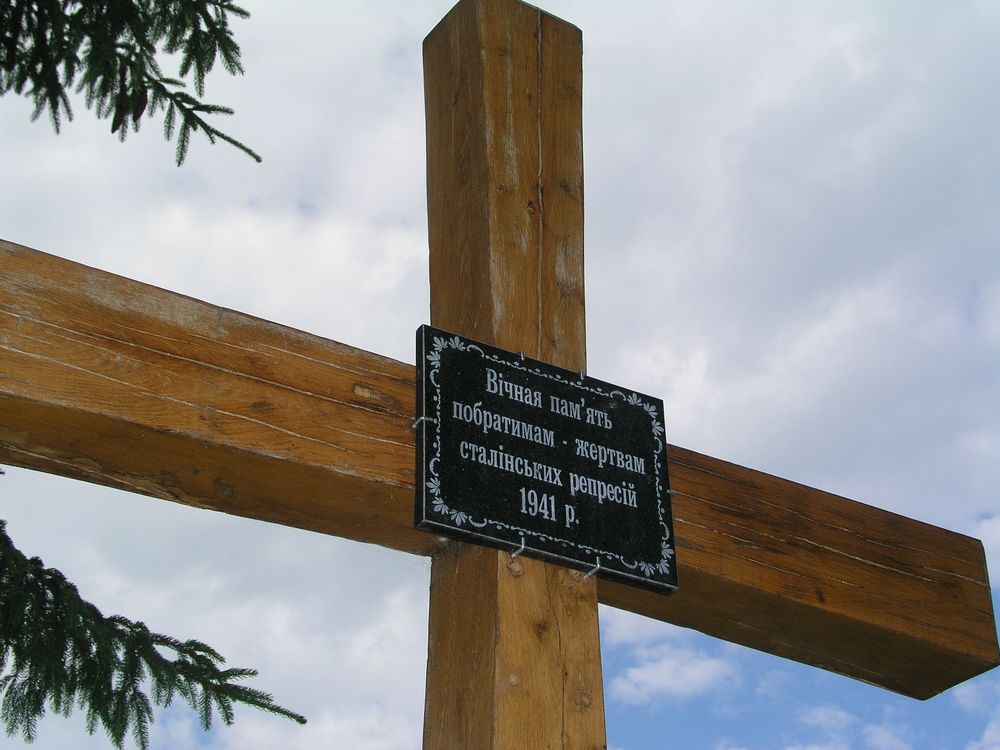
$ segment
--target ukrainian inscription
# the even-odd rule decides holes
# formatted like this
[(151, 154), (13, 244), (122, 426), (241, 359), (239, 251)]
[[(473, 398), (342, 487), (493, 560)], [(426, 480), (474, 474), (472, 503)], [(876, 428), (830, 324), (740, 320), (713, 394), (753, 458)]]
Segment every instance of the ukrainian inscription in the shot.
[(673, 590), (677, 585), (663, 411), (660, 400), (423, 325), (417, 331), (417, 475), (416, 524), (420, 528), (469, 541), (524, 553), (642, 586)]

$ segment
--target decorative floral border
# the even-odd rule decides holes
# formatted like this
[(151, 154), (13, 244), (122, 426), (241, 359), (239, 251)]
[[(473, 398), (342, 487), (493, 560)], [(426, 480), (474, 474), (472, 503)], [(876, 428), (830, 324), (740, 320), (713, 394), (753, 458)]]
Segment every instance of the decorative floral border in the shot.
[[(647, 579), (657, 574), (669, 576), (674, 552), (669, 543), (670, 531), (664, 515), (664, 489), (661, 483), (661, 464), (665, 451), (665, 429), (655, 404), (647, 402), (638, 394), (617, 389), (607, 391), (591, 383), (586, 383), (581, 373), (580, 380), (569, 380), (558, 374), (527, 366), (524, 361), (506, 358), (486, 352), (474, 343), (468, 343), (458, 336), (445, 337), (434, 335), (432, 348), (425, 358), (430, 365), (427, 377), (436, 389), (433, 444), (434, 454), (427, 467), (426, 491), (431, 495), (433, 511), (447, 518), (458, 527), (465, 525), (478, 529), (489, 526), (560, 544), (588, 552), (593, 556), (617, 560), (627, 569), (640, 571)], [(441, 456), (441, 444), (440, 431), (442, 423), (440, 386), (436, 378), (440, 369), (443, 350), (477, 351), (484, 359), (540, 376), (605, 397), (620, 398), (628, 404), (642, 408), (650, 418), (650, 426), (656, 447), (654, 451), (654, 472), (659, 522), (662, 531), (661, 558), (657, 561), (626, 560), (620, 554), (490, 519), (477, 519), (464, 512), (450, 508), (442, 494), (441, 482), (436, 468)]]

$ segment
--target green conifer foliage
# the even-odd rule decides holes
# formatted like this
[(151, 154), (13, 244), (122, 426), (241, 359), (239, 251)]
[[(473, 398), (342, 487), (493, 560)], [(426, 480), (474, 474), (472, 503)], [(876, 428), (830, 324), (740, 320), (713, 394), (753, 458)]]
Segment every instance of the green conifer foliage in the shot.
[[(12, 92), (32, 97), (35, 105), (33, 120), (47, 110), (57, 133), (63, 116), (73, 119), (69, 95), (74, 87), (84, 94), (86, 105), (101, 118), (111, 118), (111, 130), (125, 140), (130, 122), (136, 132), (141, 118), (165, 109), (164, 134), (168, 141), (176, 135), (176, 164), (184, 162), (193, 132), (201, 131), (212, 143), (221, 138), (259, 162), (262, 158), (249, 147), (212, 126), (204, 116), (234, 113), (231, 108), (204, 102), (205, 79), (218, 58), (229, 74), (243, 74), (239, 48), (229, 26), (230, 16), (246, 19), (249, 12), (227, 0), (3, 0), (0, 4), (0, 95)], [(164, 76), (157, 61), (157, 53), (179, 53), (179, 79)], [(196, 96), (188, 93), (183, 77), (192, 77)]]
[[(39, 558), (28, 559), (14, 547), (6, 532), (6, 522), (0, 519), (0, 718), (9, 737), (19, 733), (29, 743), (36, 737), (38, 721), (48, 709), (68, 717), (75, 705), (86, 713), (87, 729), (92, 734), (100, 724), (118, 749), (130, 734), (139, 748), (148, 749), (148, 728), (153, 719), (152, 703), (165, 708), (179, 695), (199, 714), (202, 727), (209, 730), (216, 709), (227, 726), (234, 721), (233, 703), (243, 703), (305, 724), (305, 717), (275, 704), (270, 694), (235, 683), (256, 675), (256, 670), (241, 668), (219, 669), (226, 661), (208, 645), (195, 640), (182, 641), (150, 631), (145, 624), (119, 616), (105, 617), (94, 605), (82, 599), (77, 590), (58, 570), (45, 567)], [(151, 685), (152, 702), (143, 689)]]

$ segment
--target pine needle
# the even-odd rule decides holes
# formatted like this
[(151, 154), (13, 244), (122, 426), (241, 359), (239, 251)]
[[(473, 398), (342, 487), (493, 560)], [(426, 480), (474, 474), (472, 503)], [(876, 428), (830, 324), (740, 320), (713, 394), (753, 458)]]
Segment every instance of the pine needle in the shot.
[[(203, 101), (207, 76), (220, 58), (227, 73), (235, 75), (244, 73), (238, 47), (229, 24), (230, 17), (248, 19), (248, 11), (226, 0), (106, 0), (99, 3), (82, 0), (6, 0), (0, 3), (0, 95), (12, 92), (30, 97), (34, 102), (33, 121), (47, 111), (56, 132), (60, 132), (63, 116), (72, 121), (73, 114), (67, 92), (74, 89), (83, 93), (87, 108), (103, 119), (111, 119), (111, 132), (124, 142), (131, 122), (133, 131), (138, 131), (142, 117), (152, 117), (159, 108), (167, 108), (164, 135), (169, 142), (174, 134), (173, 116), (181, 117), (176, 153), (178, 167), (187, 155), (192, 131), (202, 131), (212, 144), (218, 138), (238, 148), (259, 163), (262, 157), (238, 140), (209, 125), (201, 115), (232, 114), (232, 109)], [(164, 77), (156, 59), (159, 53), (180, 53), (179, 79)], [(192, 84), (197, 97), (184, 93), (185, 78)]]
[[(153, 706), (168, 707), (177, 694), (199, 715), (201, 725), (207, 732), (217, 711), (224, 725), (233, 724), (233, 703), (240, 703), (305, 724), (304, 716), (275, 704), (271, 695), (238, 683), (257, 674), (252, 668), (220, 668), (226, 661), (216, 650), (198, 640), (182, 640), (150, 631), (145, 624), (117, 615), (106, 617), (94, 605), (81, 598), (77, 590), (58, 570), (45, 567), (39, 558), (28, 559), (13, 544), (6, 532), (6, 522), (0, 519), (0, 675), (0, 718), (9, 737), (18, 734), (28, 743), (36, 738), (38, 721), (44, 717), (47, 708), (66, 717), (75, 705), (85, 712), (88, 732), (93, 733), (102, 725), (115, 747), (120, 749), (129, 734), (140, 749), (148, 750), (150, 724), (154, 721)], [(151, 686), (152, 702), (145, 686)]]

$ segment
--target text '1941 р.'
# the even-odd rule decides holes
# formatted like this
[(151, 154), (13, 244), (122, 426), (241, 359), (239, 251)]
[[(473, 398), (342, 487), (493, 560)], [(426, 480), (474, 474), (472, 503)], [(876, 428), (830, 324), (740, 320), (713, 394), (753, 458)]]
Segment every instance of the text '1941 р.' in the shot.
[(666, 444), (662, 401), (576, 373), (423, 325), (417, 331), (417, 471), (416, 524), (420, 528), (462, 540), (524, 553), (640, 586), (672, 591), (677, 588)]

